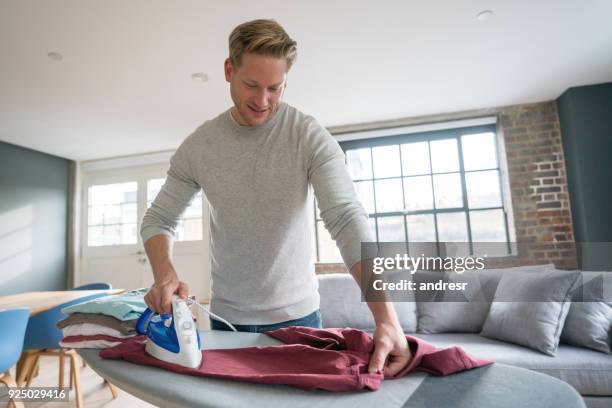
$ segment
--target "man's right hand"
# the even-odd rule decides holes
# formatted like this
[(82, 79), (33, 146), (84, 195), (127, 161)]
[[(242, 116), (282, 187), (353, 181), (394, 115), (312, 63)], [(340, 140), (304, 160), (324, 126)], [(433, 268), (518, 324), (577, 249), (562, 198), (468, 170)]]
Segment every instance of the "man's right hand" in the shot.
[(155, 282), (144, 298), (146, 305), (154, 312), (168, 314), (172, 312), (171, 307), (172, 295), (177, 294), (180, 298), (185, 299), (188, 297), (189, 291), (188, 285), (181, 281), (179, 281), (177, 277), (175, 277), (159, 282)]

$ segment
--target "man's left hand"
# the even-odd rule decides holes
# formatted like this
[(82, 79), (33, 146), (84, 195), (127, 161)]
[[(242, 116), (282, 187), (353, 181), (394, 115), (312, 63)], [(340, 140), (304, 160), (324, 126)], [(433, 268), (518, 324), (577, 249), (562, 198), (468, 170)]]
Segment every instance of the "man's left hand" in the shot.
[[(385, 377), (392, 377), (399, 373), (412, 359), (412, 353), (402, 329), (398, 324), (386, 323), (381, 323), (376, 326), (373, 337), (374, 343), (374, 351), (370, 359), (368, 372), (372, 373), (379, 372), (384, 372)], [(384, 364), (389, 357), (389, 363), (386, 368)]]

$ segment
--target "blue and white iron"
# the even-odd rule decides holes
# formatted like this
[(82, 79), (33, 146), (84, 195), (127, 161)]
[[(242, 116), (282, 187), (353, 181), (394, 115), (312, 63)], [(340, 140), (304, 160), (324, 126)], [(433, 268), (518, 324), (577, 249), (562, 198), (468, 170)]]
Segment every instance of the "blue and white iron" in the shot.
[(138, 320), (136, 328), (139, 334), (145, 334), (147, 338), (145, 351), (153, 357), (171, 363), (191, 368), (198, 368), (201, 364), (202, 358), (200, 337), (187, 302), (174, 294), (172, 300), (172, 314), (155, 314), (148, 307)]

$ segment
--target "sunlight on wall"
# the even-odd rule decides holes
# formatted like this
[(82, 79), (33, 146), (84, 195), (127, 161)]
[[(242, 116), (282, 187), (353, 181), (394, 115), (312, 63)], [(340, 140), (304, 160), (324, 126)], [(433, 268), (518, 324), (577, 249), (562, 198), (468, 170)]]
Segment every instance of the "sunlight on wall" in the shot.
[(20, 275), (27, 273), (32, 267), (32, 253), (33, 233), (32, 229), (33, 209), (31, 204), (17, 209), (0, 213), (0, 284), (4, 285)]

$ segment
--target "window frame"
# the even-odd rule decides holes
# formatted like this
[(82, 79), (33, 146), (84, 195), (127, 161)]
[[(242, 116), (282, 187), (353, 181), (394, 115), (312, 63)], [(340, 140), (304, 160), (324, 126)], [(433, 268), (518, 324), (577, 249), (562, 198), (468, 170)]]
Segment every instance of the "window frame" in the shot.
[[(374, 187), (376, 181), (387, 179), (399, 179), (404, 193), (404, 180), (409, 177), (427, 176), (431, 177), (432, 197), (434, 201), (432, 209), (406, 211), (406, 195), (402, 194), (404, 211), (378, 212), (376, 198), (376, 188), (373, 187), (374, 207), (375, 212), (367, 216), (374, 219), (376, 242), (379, 242), (378, 218), (401, 216), (403, 220), (405, 241), (410, 243), (406, 216), (424, 214), (433, 214), (436, 242), (440, 244), (437, 217), (440, 213), (465, 213), (470, 255), (474, 253), (474, 242), (472, 234), (472, 224), (470, 218), (470, 212), (481, 211), (502, 210), (505, 230), (505, 241), (508, 253), (502, 257), (514, 256), (516, 249), (512, 242), (515, 236), (506, 158), (504, 152), (503, 139), (496, 120), (492, 121), (485, 119), (468, 121), (461, 126), (454, 126), (462, 121), (449, 122), (445, 124), (419, 125), (413, 127), (382, 129), (367, 132), (354, 132), (353, 139), (350, 134), (343, 134), (338, 137), (339, 144), (345, 154), (345, 163), (347, 163), (346, 155), (347, 151), (370, 147), (371, 162), (374, 167), (372, 148), (384, 146), (398, 146), (400, 159), (400, 176), (377, 178), (372, 173), (372, 178), (362, 179), (354, 179), (353, 183), (361, 181), (370, 181)], [(401, 145), (408, 143), (428, 142), (445, 139), (456, 139), (459, 169), (455, 171), (434, 173), (432, 169), (431, 156), (431, 147), (428, 143), (429, 155), (429, 173), (420, 175), (405, 175), (402, 159)], [(501, 204), (497, 206), (491, 206), (479, 208), (470, 208), (468, 201), (466, 174), (486, 171), (498, 171)], [(466, 171), (463, 154), (462, 136), (485, 133), (490, 133), (494, 135), (495, 151), (497, 167)], [(462, 207), (436, 208), (435, 201), (435, 187), (433, 181), (433, 175), (459, 174), (460, 178), (462, 195)], [(316, 216), (316, 208), (314, 208), (314, 224), (316, 257), (317, 263), (323, 264), (336, 262), (321, 261), (320, 257), (319, 240), (317, 225), (322, 222), (321, 218)]]
[[(90, 171), (83, 171), (81, 182), (81, 194), (78, 218), (80, 233), (80, 250), (95, 254), (103, 254), (109, 251), (116, 251), (130, 253), (144, 253), (143, 243), (140, 234), (143, 216), (147, 209), (147, 185), (148, 180), (166, 177), (168, 167), (165, 163), (136, 166), (129, 166), (120, 168), (102, 169), (95, 168)], [(89, 246), (88, 239), (88, 190), (91, 186), (126, 182), (128, 178), (132, 181), (137, 182), (137, 242), (133, 244), (128, 244)], [(174, 248), (187, 253), (191, 253), (199, 246), (208, 241), (209, 222), (208, 217), (209, 212), (208, 205), (204, 193), (202, 193), (202, 240), (174, 241)]]

